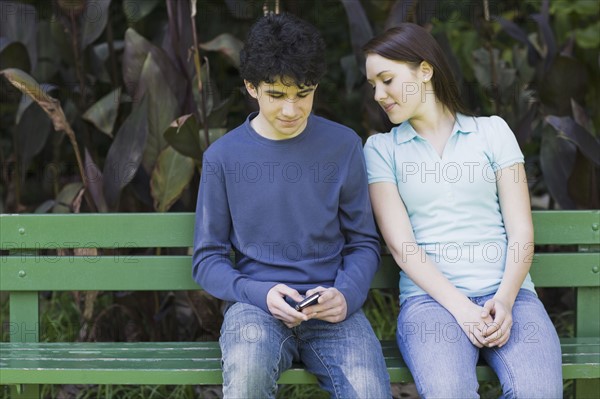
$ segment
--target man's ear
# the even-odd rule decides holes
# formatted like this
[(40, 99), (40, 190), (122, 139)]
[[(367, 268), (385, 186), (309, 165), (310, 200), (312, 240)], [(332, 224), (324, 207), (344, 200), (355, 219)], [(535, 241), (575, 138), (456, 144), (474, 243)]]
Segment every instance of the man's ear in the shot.
[(246, 80), (244, 80), (244, 84), (248, 93), (254, 98), (256, 99), (258, 98), (258, 94), (257, 89), (253, 84)]
[(426, 61), (422, 61), (419, 67), (422, 75), (423, 82), (428, 82), (432, 79), (434, 71), (432, 66)]

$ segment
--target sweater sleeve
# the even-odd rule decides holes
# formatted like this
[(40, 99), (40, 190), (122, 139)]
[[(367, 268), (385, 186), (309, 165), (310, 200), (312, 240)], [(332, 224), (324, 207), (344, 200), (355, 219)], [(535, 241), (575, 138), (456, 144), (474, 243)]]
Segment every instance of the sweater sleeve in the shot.
[(222, 300), (249, 303), (259, 307), (268, 312), (266, 298), (268, 291), (277, 283), (253, 280), (235, 268), (230, 256), (231, 246), (230, 236), (232, 224), (223, 170), (218, 162), (212, 162), (205, 152), (198, 196), (195, 221), (194, 248), (192, 258), (192, 274), (195, 281), (210, 294)]
[(378, 235), (376, 230), (369, 197), (366, 170), (361, 144), (359, 139), (351, 154), (340, 197), (340, 221), (345, 240), (344, 248), (342, 253), (343, 261), (342, 268), (338, 271), (335, 281), (335, 286), (346, 298), (348, 316), (360, 309), (366, 299), (372, 279), (379, 266), (380, 256), (380, 248)]

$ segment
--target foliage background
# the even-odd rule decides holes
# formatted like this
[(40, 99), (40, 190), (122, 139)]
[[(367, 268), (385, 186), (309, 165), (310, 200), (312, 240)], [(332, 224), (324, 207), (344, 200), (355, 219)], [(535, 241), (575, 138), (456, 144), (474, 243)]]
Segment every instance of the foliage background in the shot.
[[(211, 142), (242, 122), (255, 105), (245, 94), (237, 72), (238, 54), (249, 26), (266, 10), (292, 12), (319, 27), (328, 43), (328, 73), (318, 88), (314, 112), (352, 127), (363, 137), (392, 127), (372, 99), (364, 77), (361, 46), (368, 38), (401, 21), (414, 22), (429, 28), (449, 56), (467, 105), (479, 115), (500, 114), (511, 126), (524, 153), (534, 209), (596, 209), (600, 207), (600, 112), (600, 6), (596, 0), (469, 0), (461, 1), (439, 0), (266, 0), (0, 0), (0, 213), (194, 211), (202, 153)], [(61, 316), (46, 319), (51, 327), (64, 317), (67, 328), (45, 339), (71, 340), (184, 339), (213, 339), (218, 333), (218, 303), (202, 294), (196, 293), (106, 293), (47, 298), (50, 315), (55, 306)], [(394, 292), (371, 300), (371, 316), (393, 331), (393, 319), (385, 321), (385, 307), (396, 308)], [(106, 324), (106, 320), (124, 320), (122, 331)], [(556, 324), (565, 319), (562, 307), (558, 306)]]

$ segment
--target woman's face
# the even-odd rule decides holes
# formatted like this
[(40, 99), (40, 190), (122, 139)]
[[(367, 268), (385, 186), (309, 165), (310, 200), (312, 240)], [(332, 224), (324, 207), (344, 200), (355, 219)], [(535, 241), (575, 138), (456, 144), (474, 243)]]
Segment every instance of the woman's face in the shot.
[(376, 54), (368, 54), (366, 60), (366, 71), (367, 79), (374, 91), (374, 98), (387, 114), (391, 122), (396, 124), (419, 116), (420, 110), (425, 108), (423, 105), (427, 99), (436, 96), (426, 96), (433, 93), (432, 89), (428, 94), (426, 82), (430, 80), (429, 66), (425, 62), (416, 67), (408, 63), (388, 59)]

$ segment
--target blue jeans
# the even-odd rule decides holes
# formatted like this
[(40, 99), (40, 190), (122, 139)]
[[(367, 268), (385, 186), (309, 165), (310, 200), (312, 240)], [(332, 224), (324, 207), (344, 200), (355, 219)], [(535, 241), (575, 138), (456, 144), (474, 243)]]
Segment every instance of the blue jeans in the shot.
[[(513, 307), (513, 324), (509, 341), (501, 348), (478, 348), (471, 343), (452, 315), (427, 294), (407, 298), (402, 305), (398, 319), (397, 340), (401, 353), (413, 376), (420, 396), (424, 398), (479, 398), (476, 365), (480, 355), (499, 377), (503, 391), (503, 398), (562, 398), (563, 391), (560, 343), (555, 329), (542, 304), (533, 292), (521, 289)], [(469, 298), (480, 307), (494, 295)]]
[(220, 345), (222, 350), (223, 376), (224, 383), (223, 390), (224, 398), (270, 398), (275, 397), (279, 375), (296, 361), (302, 361), (308, 371), (316, 376), (321, 387), (330, 393), (332, 398), (391, 398), (389, 377), (380, 344), (362, 311), (356, 312), (340, 323), (330, 323), (318, 320), (310, 320), (290, 329), (281, 322), (259, 308), (245, 303), (235, 303), (226, 310), (220, 338)]

